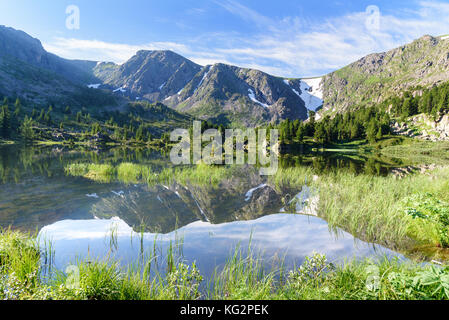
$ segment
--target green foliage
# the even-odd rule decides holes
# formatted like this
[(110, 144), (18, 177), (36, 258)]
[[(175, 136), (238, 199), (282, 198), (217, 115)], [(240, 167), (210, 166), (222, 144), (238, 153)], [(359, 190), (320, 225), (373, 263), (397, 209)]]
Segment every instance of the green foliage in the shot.
[(433, 299), (438, 300), (449, 299), (449, 268), (407, 263), (385, 259), (377, 261), (368, 260), (347, 262), (342, 265), (335, 265), (328, 262), (325, 256), (318, 253), (306, 258), (299, 268), (295, 268), (286, 274), (281, 262), (268, 271), (263, 267), (263, 259), (253, 254), (251, 246), (245, 254), (239, 247), (230, 257), (221, 271), (217, 270), (204, 290), (200, 290), (200, 285), (204, 280), (196, 264), (188, 265), (184, 261), (175, 259), (174, 251), (167, 251), (167, 271), (163, 274), (150, 272), (151, 266), (156, 260), (151, 258), (136, 268), (129, 267), (125, 270), (119, 263), (110, 258), (103, 261), (77, 260), (74, 265), (76, 273), (65, 273), (53, 268), (49, 269), (48, 280), (41, 277), (41, 260), (43, 252), (38, 248), (37, 243), (31, 236), (9, 231), (5, 231), (0, 234), (0, 299), (26, 300), (139, 300), (162, 299), (166, 300), (229, 299), (263, 300), (270, 299), (310, 300), (325, 299), (332, 300), (336, 299), (357, 300), (379, 299), (384, 300)]
[[(281, 190), (290, 190), (296, 187), (296, 191), (303, 186), (306, 180), (308, 185), (318, 190), (319, 200), (318, 214), (326, 220), (331, 228), (335, 230), (341, 228), (366, 241), (379, 243), (395, 248), (406, 248), (413, 245), (422, 244), (433, 246), (442, 246), (446, 244), (448, 214), (447, 193), (449, 173), (448, 169), (435, 169), (431, 175), (415, 174), (402, 179), (397, 179), (393, 176), (386, 176), (358, 175), (344, 171), (328, 172), (321, 174), (319, 178), (310, 181), (314, 173), (311, 168), (301, 167), (281, 168), (268, 180)], [(434, 218), (421, 220), (420, 216)], [(410, 198), (411, 194), (419, 195)]]
[(290, 272), (288, 278), (288, 283), (292, 289), (300, 290), (303, 285), (310, 285), (313, 281), (313, 285), (318, 287), (325, 279), (328, 272), (335, 270), (335, 266), (327, 261), (327, 259), (324, 255), (316, 254), (311, 257), (306, 257), (302, 265), (297, 269)]
[(332, 118), (328, 115), (319, 121), (315, 121), (315, 114), (311, 111), (311, 117), (308, 122), (302, 123), (295, 121), (286, 120), (280, 123), (277, 128), (280, 130), (280, 140), (285, 143), (292, 141), (296, 138), (299, 142), (303, 142), (305, 136), (311, 137), (320, 145), (366, 139), (370, 142), (373, 143), (381, 139), (385, 135), (390, 133), (390, 118), (388, 114), (378, 108), (371, 107), (361, 109), (356, 111), (348, 112), (343, 115), (339, 113)]
[(96, 122), (92, 125), (91, 132), (92, 135), (96, 135), (96, 134), (101, 132), (101, 127), (99, 123), (97, 122)]
[[(438, 238), (438, 244), (443, 247), (449, 247), (449, 204), (440, 200), (430, 193), (418, 193), (403, 200), (402, 204), (405, 208), (405, 213), (415, 219), (420, 220), (425, 220), (431, 223), (436, 231)], [(419, 221), (415, 223), (422, 225), (423, 221)]]
[(388, 99), (388, 100), (381, 104), (381, 106), (391, 106), (391, 110), (394, 115), (399, 116), (407, 117), (422, 113), (436, 117), (441, 113), (449, 112), (449, 81), (438, 86), (435, 86), (429, 89), (415, 88), (405, 92), (401, 97), (396, 96)]
[(35, 135), (33, 127), (33, 120), (27, 116), (25, 116), (25, 118), (20, 128), (20, 133), (23, 139), (27, 142), (33, 141), (35, 137)]

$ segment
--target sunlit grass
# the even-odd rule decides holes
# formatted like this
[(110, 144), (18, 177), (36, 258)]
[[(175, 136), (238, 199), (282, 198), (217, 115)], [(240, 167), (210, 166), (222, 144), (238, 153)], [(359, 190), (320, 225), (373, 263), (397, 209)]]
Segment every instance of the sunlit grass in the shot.
[[(136, 266), (131, 265), (124, 267), (114, 259), (107, 257), (102, 260), (77, 260), (67, 273), (56, 270), (51, 271), (46, 281), (39, 276), (41, 267), (40, 251), (34, 238), (17, 232), (6, 231), (0, 234), (0, 299), (64, 300), (195, 300), (199, 299), (228, 300), (265, 300), (269, 299), (308, 300), (352, 300), (381, 299), (385, 300), (432, 299), (449, 299), (449, 267), (438, 268), (428, 265), (424, 266), (410, 262), (384, 259), (353, 261), (335, 265), (326, 260), (325, 256), (318, 254), (308, 257), (299, 268), (285, 270), (282, 262), (272, 266), (270, 270), (265, 270), (263, 255), (257, 255), (250, 247), (245, 251), (238, 248), (230, 256), (224, 267), (216, 270), (210, 279), (204, 279), (195, 263), (187, 264), (179, 254), (183, 250), (174, 250), (175, 246), (171, 246), (164, 259), (156, 257), (156, 248), (149, 258), (138, 262)], [(164, 272), (151, 272), (152, 265), (158, 261), (167, 264)]]
[(371, 242), (381, 243), (397, 249), (406, 247), (412, 241), (435, 245), (444, 245), (438, 239), (435, 223), (413, 218), (405, 212), (404, 202), (411, 196), (425, 193), (434, 195), (438, 199), (447, 202), (449, 195), (449, 168), (443, 168), (437, 169), (426, 174), (412, 174), (402, 179), (398, 179), (391, 175), (386, 177), (366, 175), (358, 175), (343, 171), (338, 171), (319, 175), (314, 175), (312, 170), (304, 167), (279, 169), (278, 173), (269, 179), (279, 188), (298, 187), (306, 183), (314, 188), (320, 197), (318, 214), (327, 221), (331, 228), (341, 228), (364, 240)]
[(91, 180), (101, 182), (110, 182), (116, 173), (116, 169), (112, 165), (108, 164), (96, 164), (74, 163), (67, 166), (65, 170), (68, 175), (75, 176), (82, 176)]
[(137, 183), (143, 181), (147, 181), (151, 175), (151, 167), (149, 166), (142, 165), (130, 163), (121, 163), (116, 169), (117, 175), (117, 179), (122, 182), (127, 183)]
[(114, 180), (127, 184), (134, 183), (147, 183), (151, 185), (159, 183), (170, 183), (174, 181), (181, 183), (189, 183), (197, 185), (210, 185), (215, 186), (225, 179), (233, 177), (235, 169), (228, 166), (217, 166), (207, 165), (202, 163), (195, 166), (190, 166), (171, 168), (165, 168), (159, 172), (152, 171), (151, 166), (129, 163), (122, 163), (117, 166), (109, 164), (94, 164), (74, 163), (64, 167), (67, 175), (84, 177), (91, 180), (101, 182), (110, 182)]

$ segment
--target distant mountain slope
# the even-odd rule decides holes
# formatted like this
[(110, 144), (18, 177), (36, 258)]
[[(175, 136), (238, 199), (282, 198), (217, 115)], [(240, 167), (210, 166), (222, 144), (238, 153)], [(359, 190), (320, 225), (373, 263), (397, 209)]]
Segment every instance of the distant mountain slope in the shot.
[(225, 118), (235, 123), (240, 123), (244, 125), (253, 125), (271, 121), (276, 121), (287, 118), (300, 119), (306, 119), (307, 113), (304, 102), (300, 98), (283, 79), (269, 75), (261, 71), (241, 68), (222, 64), (217, 64), (210, 66), (206, 66), (181, 91), (174, 95), (166, 98), (164, 103), (178, 110), (188, 112), (207, 119), (216, 119)]
[(161, 98), (175, 93), (182, 89), (201, 69), (200, 66), (185, 58), (171, 51), (144, 51), (142, 50), (125, 63), (119, 66), (109, 63), (102, 63), (97, 65), (94, 69), (94, 74), (103, 81), (103, 83), (118, 88), (122, 88), (151, 101), (161, 100)]
[(292, 80), (290, 84), (286, 80), (266, 74), (260, 71), (219, 64), (202, 67), (171, 51), (139, 51), (135, 56), (121, 66), (110, 63), (100, 63), (94, 69), (94, 74), (114, 91), (134, 99), (146, 99), (152, 102), (160, 101), (177, 110), (189, 113), (201, 118), (227, 124), (231, 123), (243, 126), (250, 126), (287, 118), (298, 119), (307, 119), (307, 110), (304, 102), (301, 98), (301, 84), (296, 80)]
[(0, 96), (23, 97), (35, 104), (57, 103), (78, 106), (87, 104), (94, 106), (114, 104), (114, 100), (161, 102), (173, 109), (203, 119), (234, 126), (254, 126), (289, 119), (307, 119), (308, 110), (321, 110), (318, 116), (351, 110), (362, 106), (376, 104), (416, 86), (429, 87), (449, 80), (449, 36), (437, 37), (425, 36), (411, 43), (384, 53), (371, 54), (341, 69), (322, 77), (305, 79), (287, 79), (270, 75), (260, 71), (218, 63), (213, 65), (201, 66), (171, 51), (140, 51), (121, 66), (113, 63), (64, 59), (45, 51), (40, 42), (23, 32), (0, 26)]
[(40, 41), (21, 31), (6, 27), (0, 25), (0, 95), (15, 97), (22, 97), (35, 104), (55, 103), (76, 105), (86, 103), (84, 97), (88, 96), (89, 103), (97, 101), (95, 95), (101, 96), (101, 101), (108, 101), (107, 95), (123, 97), (132, 101), (146, 100), (152, 102), (162, 102), (176, 110), (186, 112), (206, 120), (241, 126), (252, 126), (287, 119), (307, 119), (307, 108), (316, 109), (322, 101), (316, 97), (309, 85), (298, 79), (285, 79), (273, 76), (257, 70), (246, 69), (223, 64), (203, 67), (171, 51), (139, 51), (128, 61), (121, 65), (113, 63), (64, 59), (45, 51)]
[(97, 63), (92, 61), (72, 60), (63, 59), (44, 50), (40, 41), (23, 32), (0, 25), (0, 96), (19, 97), (23, 102), (39, 106), (54, 104), (77, 106), (92, 106), (115, 105), (118, 98), (107, 92), (88, 89), (86, 84), (99, 81), (93, 74), (93, 69)]
[(362, 105), (369, 105), (381, 102), (394, 95), (399, 95), (406, 90), (417, 86), (430, 87), (449, 80), (449, 37), (434, 37), (427, 35), (408, 44), (384, 53), (371, 54), (345, 67), (324, 77), (322, 83), (324, 99), (323, 113), (343, 112)]
[(82, 83), (90, 83), (96, 80), (92, 73), (92, 69), (97, 63), (90, 61), (70, 60), (64, 59), (57, 56), (46, 51), (38, 39), (33, 38), (24, 32), (3, 26), (0, 26), (0, 57), (5, 57), (14, 58), (36, 67), (51, 71), (68, 79), (73, 82)]

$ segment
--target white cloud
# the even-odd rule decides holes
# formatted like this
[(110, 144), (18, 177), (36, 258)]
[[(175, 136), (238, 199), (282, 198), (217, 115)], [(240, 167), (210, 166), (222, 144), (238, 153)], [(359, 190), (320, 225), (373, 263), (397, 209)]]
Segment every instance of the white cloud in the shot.
[(256, 11), (249, 8), (241, 4), (236, 1), (230, 0), (222, 0), (218, 1), (213, 1), (217, 4), (225, 9), (229, 12), (240, 17), (242, 19), (263, 27), (269, 27), (273, 25), (273, 21), (269, 18), (260, 14)]
[(118, 63), (123, 63), (133, 56), (138, 50), (171, 50), (181, 54), (189, 53), (189, 50), (186, 45), (172, 42), (155, 42), (147, 44), (137, 45), (122, 44), (105, 42), (97, 40), (85, 40), (70, 38), (57, 38), (52, 42), (43, 44), (46, 50), (53, 53), (69, 59), (82, 59), (91, 60), (110, 61)]
[(257, 26), (260, 31), (249, 36), (232, 32), (217, 34), (202, 34), (184, 43), (166, 42), (157, 42), (140, 45), (114, 44), (100, 41), (56, 38), (53, 42), (44, 45), (48, 50), (65, 57), (99, 60), (109, 60), (120, 63), (126, 60), (140, 49), (169, 49), (179, 53), (202, 65), (220, 62), (251, 68), (255, 68), (276, 75), (288, 77), (315, 76), (340, 68), (370, 53), (385, 51), (409, 42), (426, 34), (440, 35), (449, 33), (449, 4), (436, 1), (422, 1), (417, 3), (414, 10), (404, 9), (391, 13), (383, 13), (381, 7), (380, 30), (368, 30), (365, 25), (367, 12), (355, 12), (339, 17), (326, 19), (318, 23), (292, 16), (275, 21), (233, 0), (216, 2), (226, 11)]

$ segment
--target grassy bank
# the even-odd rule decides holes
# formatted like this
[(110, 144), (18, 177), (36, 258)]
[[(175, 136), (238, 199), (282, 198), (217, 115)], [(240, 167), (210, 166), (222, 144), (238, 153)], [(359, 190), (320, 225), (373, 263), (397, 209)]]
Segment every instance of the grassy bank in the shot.
[(157, 172), (153, 170), (151, 166), (131, 163), (122, 163), (118, 165), (108, 164), (80, 163), (73, 163), (65, 167), (66, 174), (73, 176), (81, 176), (94, 181), (101, 182), (119, 181), (125, 183), (147, 183), (151, 185), (168, 183), (175, 181), (182, 183), (190, 183), (200, 185), (216, 185), (224, 179), (232, 177), (239, 167), (217, 166), (212, 166), (201, 164), (194, 166), (190, 166), (170, 168), (165, 168)]
[[(448, 247), (449, 219), (449, 168), (442, 168), (431, 171), (426, 174), (412, 174), (402, 179), (398, 179), (391, 175), (386, 177), (366, 175), (357, 175), (343, 171), (337, 171), (314, 177), (314, 171), (308, 168), (300, 167), (296, 168), (279, 169), (276, 175), (270, 178), (271, 182), (279, 188), (286, 190), (301, 187), (305, 181), (317, 192), (320, 198), (318, 214), (327, 221), (332, 228), (341, 228), (364, 240), (382, 244), (397, 250), (408, 250), (416, 246), (426, 246), (435, 248)], [(440, 250), (443, 259), (447, 259), (447, 250)]]
[(410, 164), (439, 164), (446, 165), (449, 161), (449, 141), (444, 141), (434, 142), (428, 141), (424, 141), (413, 139), (404, 139), (402, 144), (387, 146), (381, 149), (381, 153), (387, 156), (399, 158)]
[[(98, 261), (77, 261), (68, 274), (54, 269), (43, 271), (41, 262), (45, 261), (46, 250), (38, 247), (37, 240), (30, 236), (10, 231), (0, 233), (0, 298), (17, 300), (26, 299), (44, 300), (48, 299), (67, 300), (126, 300), (181, 299), (185, 300), (208, 299), (228, 300), (249, 299), (259, 300), (270, 299), (357, 299), (449, 299), (449, 267), (440, 268), (409, 263), (400, 263), (394, 260), (348, 262), (343, 265), (334, 265), (326, 260), (325, 256), (317, 254), (305, 260), (301, 267), (291, 270), (284, 270), (280, 266), (268, 271), (263, 268), (262, 260), (252, 253), (244, 256), (238, 249), (230, 257), (222, 270), (216, 272), (211, 279), (204, 279), (195, 264), (188, 265), (180, 259), (168, 258), (164, 275), (150, 273), (152, 259), (141, 267), (121, 267), (118, 262), (110, 260)], [(200, 284), (205, 284), (205, 290), (200, 289)], [(173, 257), (173, 251), (167, 255)]]

